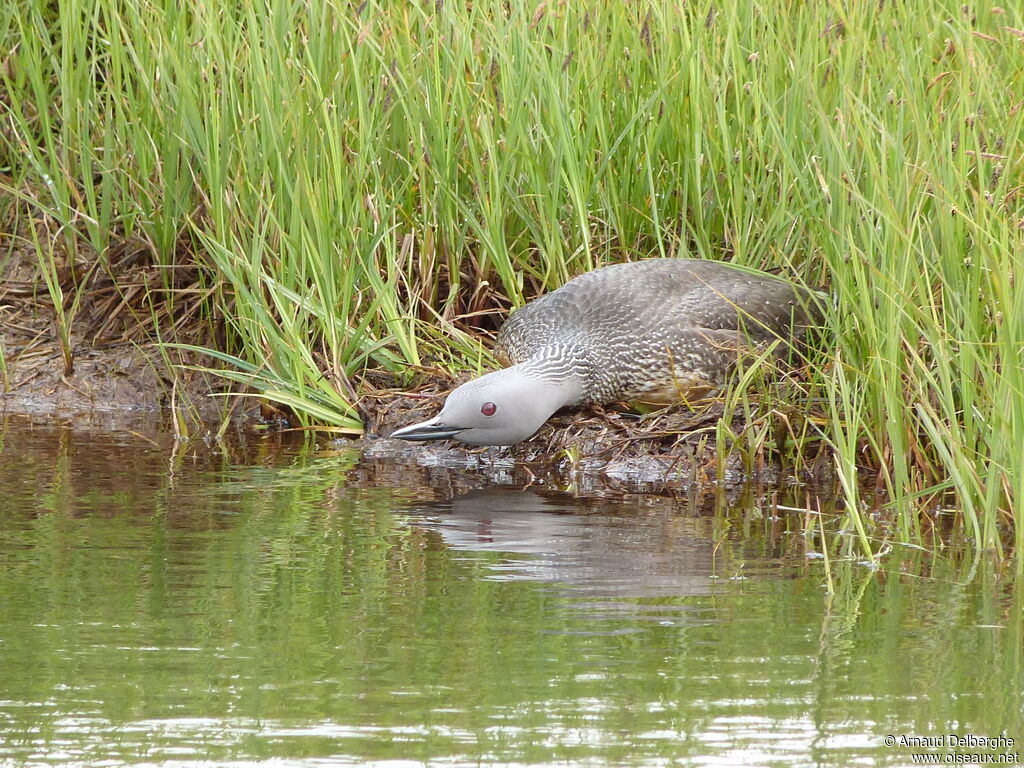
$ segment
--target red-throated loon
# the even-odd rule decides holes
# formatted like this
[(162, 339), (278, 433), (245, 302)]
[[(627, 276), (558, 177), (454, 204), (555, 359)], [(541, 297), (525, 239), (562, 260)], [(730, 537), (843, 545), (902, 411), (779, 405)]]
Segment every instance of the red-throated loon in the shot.
[(772, 275), (720, 262), (696, 259), (653, 259), (601, 268), (579, 276), (513, 313), (498, 332), (494, 353), (508, 367), (482, 376), (451, 391), (441, 412), (430, 420), (396, 430), (391, 436), (408, 440), (451, 438), (477, 445), (509, 445), (529, 438), (559, 407), (632, 400), (664, 404), (698, 397), (720, 387), (740, 353), (781, 338), (783, 349), (819, 317), (815, 293)]

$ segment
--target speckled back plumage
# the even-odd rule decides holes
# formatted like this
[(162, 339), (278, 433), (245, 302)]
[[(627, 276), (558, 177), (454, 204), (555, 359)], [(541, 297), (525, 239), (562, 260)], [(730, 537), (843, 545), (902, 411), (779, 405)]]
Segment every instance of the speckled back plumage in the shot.
[(547, 378), (577, 375), (584, 383), (583, 394), (576, 403), (633, 400), (668, 402), (720, 387), (741, 349), (780, 337), (786, 340), (801, 336), (814, 310), (811, 294), (779, 278), (714, 261), (691, 259), (653, 259), (601, 268), (582, 275), (513, 313), (498, 333), (494, 351), (505, 364), (525, 363)]

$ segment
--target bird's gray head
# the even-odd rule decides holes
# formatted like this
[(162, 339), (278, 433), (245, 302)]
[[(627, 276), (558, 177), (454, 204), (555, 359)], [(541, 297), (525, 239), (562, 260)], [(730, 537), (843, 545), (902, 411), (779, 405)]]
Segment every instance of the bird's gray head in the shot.
[(529, 438), (558, 408), (571, 403), (577, 391), (571, 382), (554, 382), (524, 372), (519, 365), (493, 372), (466, 383), (451, 392), (439, 414), (432, 419), (397, 430), (390, 437), (419, 441), (434, 439), (451, 438), (474, 445), (509, 445)]

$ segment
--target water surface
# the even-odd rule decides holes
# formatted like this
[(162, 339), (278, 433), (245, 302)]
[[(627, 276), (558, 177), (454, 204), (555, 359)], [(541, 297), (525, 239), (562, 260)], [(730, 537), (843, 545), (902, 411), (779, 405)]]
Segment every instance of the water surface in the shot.
[(807, 516), (744, 505), (712, 515), (695, 503), (582, 501), (544, 491), (488, 487), (484, 481), (384, 463), (362, 463), (352, 450), (325, 452), (253, 438), (240, 444), (176, 444), (158, 432), (93, 430), (7, 419), (0, 434), (0, 765), (532, 765), (828, 766), (909, 765), (915, 752), (962, 753), (994, 750), (885, 746), (886, 735), (928, 737), (948, 734), (1023, 737), (1021, 599), (1011, 582), (988, 562), (895, 550), (876, 571), (852, 559), (831, 563), (832, 597), (817, 539), (803, 534)]

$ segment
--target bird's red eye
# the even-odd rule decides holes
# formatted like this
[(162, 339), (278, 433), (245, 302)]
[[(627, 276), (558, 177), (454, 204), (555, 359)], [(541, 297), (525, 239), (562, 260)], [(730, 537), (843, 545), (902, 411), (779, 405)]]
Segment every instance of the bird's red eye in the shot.
[(485, 402), (481, 407), (481, 413), (486, 416), (493, 416), (497, 410), (497, 406), (492, 402)]

